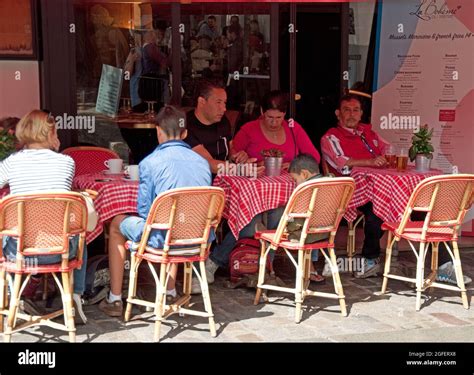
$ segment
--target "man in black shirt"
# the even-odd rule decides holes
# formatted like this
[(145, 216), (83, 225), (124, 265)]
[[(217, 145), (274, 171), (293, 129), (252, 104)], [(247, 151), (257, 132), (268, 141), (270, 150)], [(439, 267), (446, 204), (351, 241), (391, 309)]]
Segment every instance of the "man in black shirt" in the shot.
[(221, 86), (206, 80), (202, 80), (197, 87), (197, 100), (195, 109), (187, 113), (186, 127), (188, 131), (188, 136), (183, 140), (190, 145), (192, 149), (206, 159), (209, 163), (213, 174), (218, 173), (219, 167), (223, 165), (227, 159), (236, 163), (252, 163), (256, 161), (255, 159), (249, 159), (247, 153), (243, 151), (233, 153), (231, 137), (232, 137), (230, 123), (224, 115), (226, 108), (227, 95), (225, 90)]

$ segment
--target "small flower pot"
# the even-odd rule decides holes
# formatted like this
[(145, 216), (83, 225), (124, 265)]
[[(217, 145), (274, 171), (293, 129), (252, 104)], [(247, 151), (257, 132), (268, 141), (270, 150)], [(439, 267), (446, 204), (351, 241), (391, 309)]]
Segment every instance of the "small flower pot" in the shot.
[(268, 176), (279, 176), (281, 173), (282, 165), (283, 161), (283, 157), (265, 157), (264, 161), (265, 171), (265, 175)]
[(426, 172), (430, 170), (431, 161), (430, 157), (424, 154), (417, 154), (416, 157), (415, 161), (415, 165), (416, 171), (421, 172)]

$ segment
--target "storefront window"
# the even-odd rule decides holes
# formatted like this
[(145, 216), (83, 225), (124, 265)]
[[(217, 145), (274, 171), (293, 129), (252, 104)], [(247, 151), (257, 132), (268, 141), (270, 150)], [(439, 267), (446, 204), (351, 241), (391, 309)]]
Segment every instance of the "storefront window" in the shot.
[(197, 5), (193, 4), (181, 6), (182, 22), (185, 29), (183, 44), (183, 67), (182, 84), (184, 91), (183, 106), (193, 106), (194, 87), (198, 79), (205, 78), (215, 80), (225, 86), (228, 94), (227, 109), (238, 110), (245, 114), (252, 116), (258, 112), (258, 108), (261, 97), (270, 89), (270, 25), (269, 6), (264, 4), (247, 6), (245, 10), (241, 5)]

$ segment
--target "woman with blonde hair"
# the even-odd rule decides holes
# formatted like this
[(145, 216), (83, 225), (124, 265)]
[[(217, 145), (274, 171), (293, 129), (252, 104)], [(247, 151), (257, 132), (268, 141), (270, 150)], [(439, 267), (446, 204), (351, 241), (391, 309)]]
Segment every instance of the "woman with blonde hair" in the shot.
[[(0, 163), (0, 188), (8, 184), (11, 194), (27, 193), (35, 191), (52, 190), (67, 191), (71, 190), (75, 167), (73, 159), (68, 156), (57, 153), (60, 145), (54, 120), (51, 114), (40, 110), (33, 110), (22, 118), (16, 127), (16, 137), (23, 148), (10, 156)], [(74, 270), (74, 291), (73, 298), (76, 311), (76, 322), (85, 324), (87, 320), (82, 310), (81, 296), (85, 287), (85, 276), (87, 260), (87, 252), (84, 247), (83, 266), (79, 269)], [(17, 250), (16, 239), (4, 236), (3, 252), (6, 259), (15, 260)], [(37, 256), (37, 264), (48, 264), (60, 262), (60, 255)], [(76, 256), (78, 245), (78, 236), (70, 239), (70, 259)], [(33, 278), (28, 288), (36, 288), (40, 282), (39, 278)]]

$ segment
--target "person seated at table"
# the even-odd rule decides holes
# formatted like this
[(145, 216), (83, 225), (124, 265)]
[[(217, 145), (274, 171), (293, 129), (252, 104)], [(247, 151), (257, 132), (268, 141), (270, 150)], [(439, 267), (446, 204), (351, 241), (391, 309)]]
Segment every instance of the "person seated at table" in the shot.
[[(212, 173), (216, 174), (229, 158), (231, 162), (240, 163), (254, 162), (256, 160), (250, 159), (245, 151), (234, 152), (230, 123), (224, 115), (226, 108), (227, 95), (225, 89), (217, 83), (207, 80), (201, 80), (198, 84), (196, 90), (196, 105), (195, 109), (188, 112), (186, 118), (186, 126), (188, 134), (184, 141), (191, 146), (193, 150), (206, 159), (209, 163)], [(264, 173), (261, 167), (258, 171), (259, 174)]]
[[(338, 108), (335, 112), (338, 120), (337, 126), (328, 130), (321, 140), (321, 145), (323, 156), (329, 167), (330, 171), (336, 175), (349, 175), (351, 167), (358, 166), (381, 167), (386, 166), (386, 160), (383, 153), (385, 148), (388, 144), (372, 129), (371, 125), (361, 123), (362, 110), (359, 98), (353, 95), (346, 95), (341, 98)], [(381, 228), (383, 221), (373, 213), (372, 201), (356, 209), (363, 213), (365, 218), (364, 232), (365, 236), (362, 252), (363, 262), (362, 270), (355, 273), (355, 277), (362, 278), (376, 276), (380, 269), (380, 239), (384, 233)]]
[(261, 106), (261, 115), (258, 119), (244, 124), (235, 137), (233, 141), (234, 152), (245, 152), (249, 158), (255, 158), (258, 162), (263, 163), (263, 157), (260, 151), (270, 149), (276, 149), (280, 150), (284, 153), (283, 158), (284, 167), (287, 167), (292, 160), (300, 153), (307, 153), (314, 157), (319, 164), (321, 156), (300, 124), (294, 120), (287, 121), (285, 118), (288, 106), (288, 96), (280, 91), (272, 91), (263, 98)]
[[(350, 169), (355, 166), (383, 167), (387, 164), (383, 153), (388, 144), (385, 140), (372, 130), (371, 125), (361, 123), (362, 110), (359, 98), (353, 95), (346, 95), (341, 98), (338, 108), (335, 112), (338, 119), (337, 127), (329, 129), (321, 140), (321, 146), (324, 158), (329, 165), (331, 171), (338, 175), (346, 175), (350, 173)], [(355, 273), (355, 277), (364, 278), (375, 276), (381, 271), (380, 258), (380, 239), (384, 233), (381, 228), (383, 221), (373, 213), (372, 201), (358, 208), (364, 215), (365, 219), (364, 232), (365, 237), (362, 251), (363, 263), (362, 270)], [(444, 244), (441, 244), (439, 252), (439, 269), (437, 280), (443, 282), (457, 284), (454, 269), (448, 252), (443, 250)], [(414, 215), (411, 220), (424, 220), (424, 217)], [(472, 281), (469, 277), (465, 276), (465, 285)]]
[[(192, 151), (190, 146), (182, 141), (186, 136), (187, 131), (184, 125), (185, 113), (178, 108), (167, 105), (161, 109), (156, 118), (158, 142), (159, 146), (139, 164), (139, 186), (137, 208), (138, 216), (119, 215), (113, 218), (110, 226), (109, 249), (109, 259), (111, 283), (111, 289), (109, 295), (100, 303), (99, 308), (109, 316), (119, 316), (123, 315), (122, 288), (124, 267), (126, 256), (125, 241), (140, 242), (149, 211), (154, 200), (159, 194), (171, 189), (183, 187), (211, 185), (211, 174), (208, 162), (198, 154)], [(148, 245), (155, 248), (163, 248), (166, 231), (155, 230), (151, 233)], [(167, 288), (167, 294), (172, 297), (176, 297), (175, 280), (177, 268), (174, 264), (170, 271), (170, 276)]]
[[(71, 157), (58, 153), (60, 145), (54, 120), (50, 114), (40, 110), (33, 110), (22, 118), (16, 126), (16, 136), (23, 149), (11, 155), (0, 163), (0, 188), (9, 185), (11, 194), (16, 194), (51, 190), (62, 191), (71, 191), (75, 168), (75, 163)], [(87, 259), (87, 250), (84, 244), (82, 267), (74, 270), (73, 302), (75, 309), (75, 318), (76, 324), (85, 324), (87, 319), (82, 309), (82, 303), (81, 296), (85, 289), (85, 279)], [(4, 237), (3, 244), (3, 253), (6, 259), (14, 261), (17, 251), (17, 242), (15, 238), (9, 237)], [(41, 281), (41, 276), (33, 275), (23, 294), (33, 296)], [(37, 256), (34, 261), (38, 264), (49, 264), (61, 262), (61, 255)], [(75, 258), (78, 250), (79, 239), (76, 235), (70, 241), (70, 259)]]

